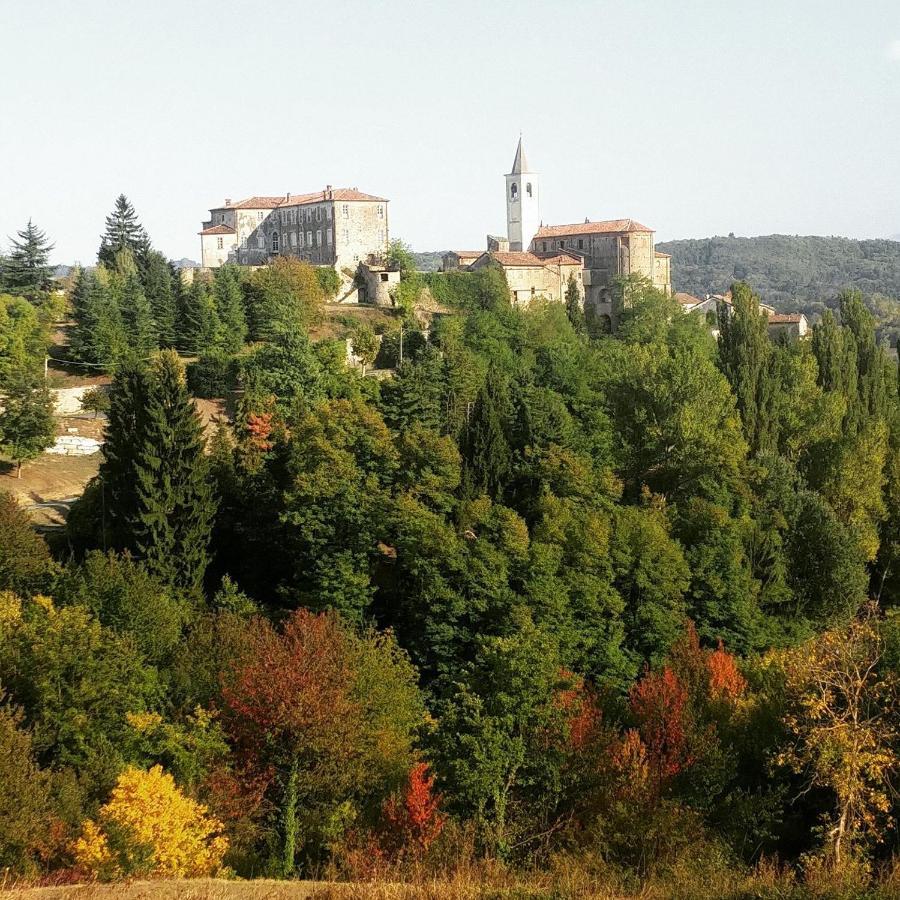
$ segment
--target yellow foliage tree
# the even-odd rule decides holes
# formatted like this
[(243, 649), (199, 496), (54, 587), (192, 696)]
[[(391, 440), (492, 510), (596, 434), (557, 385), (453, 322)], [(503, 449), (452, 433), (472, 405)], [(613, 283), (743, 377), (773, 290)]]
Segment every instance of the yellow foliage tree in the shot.
[(221, 822), (208, 815), (204, 806), (183, 795), (170, 775), (157, 765), (146, 771), (133, 767), (127, 768), (119, 777), (108, 802), (101, 808), (97, 822), (87, 819), (73, 848), (77, 864), (98, 877), (113, 878), (136, 873), (167, 877), (199, 877), (212, 875), (218, 871), (228, 847)]
[(879, 842), (891, 807), (890, 777), (900, 769), (897, 722), (900, 717), (900, 684), (894, 673), (882, 667), (883, 643), (877, 620), (877, 606), (869, 603), (846, 628), (831, 630), (784, 654), (783, 660), (788, 703), (785, 724), (793, 739), (778, 757), (779, 762), (808, 777), (808, 784), (832, 790), (835, 796), (835, 810), (828, 832), (828, 849), (837, 868), (844, 862), (845, 850), (865, 838)]

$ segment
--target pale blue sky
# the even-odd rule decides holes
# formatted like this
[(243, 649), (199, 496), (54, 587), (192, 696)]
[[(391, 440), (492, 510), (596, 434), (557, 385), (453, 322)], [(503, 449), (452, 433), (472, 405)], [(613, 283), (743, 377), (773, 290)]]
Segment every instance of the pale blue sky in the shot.
[(521, 128), (531, 164), (543, 174), (543, 219), (551, 223), (631, 216), (657, 229), (658, 239), (726, 234), (802, 233), (874, 237), (900, 233), (900, 0), (526, 0), (255, 2), (231, 0), (0, 0), (0, 163), (0, 241), (31, 217), (57, 242), (56, 260), (92, 262), (105, 215), (121, 190), (132, 199), (156, 246), (171, 256), (199, 258), (198, 226), (212, 204), (249, 195), (317, 191), (326, 185), (352, 186), (391, 198), (391, 231), (419, 249), (480, 248), (486, 233), (505, 230), (503, 186)]

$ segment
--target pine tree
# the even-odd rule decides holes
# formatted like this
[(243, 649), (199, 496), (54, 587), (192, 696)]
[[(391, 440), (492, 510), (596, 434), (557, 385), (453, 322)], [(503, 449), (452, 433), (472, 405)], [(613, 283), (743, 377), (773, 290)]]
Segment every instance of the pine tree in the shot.
[(8, 379), (3, 398), (3, 409), (0, 413), (0, 445), (17, 464), (17, 476), (21, 476), (22, 461), (33, 459), (54, 442), (55, 435), (54, 402), (44, 377), (28, 370), (19, 370)]
[(237, 353), (242, 347), (246, 339), (248, 330), (244, 307), (243, 294), (234, 267), (226, 265), (216, 269), (213, 286), (213, 293), (217, 315), (220, 321), (219, 340), (221, 349), (230, 354)]
[(200, 588), (209, 560), (210, 538), (216, 507), (204, 451), (205, 444), (202, 425), (185, 386), (182, 367), (175, 352), (166, 350), (158, 359), (151, 379), (142, 423), (143, 431), (134, 459), (133, 474), (137, 487), (138, 508), (133, 527), (138, 552), (146, 561), (149, 569), (170, 584), (193, 590)]
[(777, 419), (773, 411), (778, 392), (772, 364), (772, 349), (768, 334), (767, 318), (760, 312), (758, 299), (744, 282), (732, 286), (733, 306), (730, 310), (722, 303), (719, 312), (719, 326), (718, 357), (719, 367), (732, 385), (742, 419), (745, 435), (752, 451), (756, 453), (777, 447)]
[(145, 294), (150, 304), (159, 346), (167, 348), (174, 347), (176, 342), (176, 321), (177, 317), (176, 300), (171, 267), (163, 255), (155, 250), (148, 254), (144, 275), (142, 281)]
[(464, 467), (463, 477), (465, 490), (470, 496), (485, 493), (493, 499), (499, 499), (512, 473), (512, 453), (506, 433), (505, 424), (508, 402), (506, 387), (498, 371), (492, 367), (476, 400), (465, 432), (463, 445)]
[(70, 295), (70, 301), (74, 325), (69, 333), (69, 354), (77, 360), (84, 362), (97, 362), (93, 343), (97, 320), (96, 310), (93, 303), (96, 279), (93, 272), (80, 268), (75, 272), (73, 285)]
[(132, 205), (124, 194), (120, 194), (116, 200), (113, 212), (107, 216), (105, 232), (101, 237), (101, 243), (98, 253), (98, 261), (110, 268), (114, 267), (117, 254), (124, 250), (130, 251), (141, 269), (151, 248), (149, 239), (145, 230), (139, 221)]
[(147, 357), (157, 346), (157, 342), (151, 306), (144, 292), (139, 278), (136, 272), (129, 272), (118, 282), (117, 298), (129, 349), (140, 357)]
[(50, 244), (44, 232), (35, 226), (29, 218), (25, 229), (17, 232), (18, 240), (12, 238), (10, 254), (3, 261), (0, 283), (5, 291), (28, 294), (43, 291), (48, 288), (51, 271), (49, 263), (49, 254), (54, 245)]

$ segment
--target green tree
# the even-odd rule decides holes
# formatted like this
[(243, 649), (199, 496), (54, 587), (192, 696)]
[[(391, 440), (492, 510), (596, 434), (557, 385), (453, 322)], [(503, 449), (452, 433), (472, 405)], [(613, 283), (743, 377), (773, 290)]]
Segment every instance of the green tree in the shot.
[(366, 369), (375, 361), (380, 344), (373, 330), (367, 325), (358, 325), (354, 331), (352, 339), (352, 350), (354, 354), (360, 361), (362, 368), (362, 374), (365, 375)]
[(140, 358), (144, 358), (157, 348), (158, 340), (151, 305), (144, 291), (135, 261), (130, 251), (120, 251), (115, 258), (115, 267), (109, 278), (109, 290), (113, 300), (120, 313), (126, 342), (129, 350)]
[(49, 340), (47, 327), (32, 304), (22, 298), (0, 293), (0, 392), (4, 389), (7, 382), (15, 372), (26, 370), (36, 372), (42, 370)]
[(25, 294), (32, 296), (48, 289), (50, 284), (51, 267), (49, 263), (49, 255), (54, 246), (48, 240), (44, 232), (35, 226), (30, 219), (25, 228), (17, 233), (17, 238), (11, 239), (10, 253), (2, 260), (0, 267), (0, 288), (15, 293)]
[(585, 330), (586, 326), (584, 308), (584, 304), (582, 293), (574, 276), (570, 274), (567, 283), (565, 298), (566, 313), (569, 320), (575, 330), (582, 334)]
[(720, 304), (719, 319), (718, 364), (734, 391), (746, 438), (753, 453), (775, 448), (779, 437), (776, 433), (777, 421), (773, 411), (779, 388), (773, 376), (772, 353), (768, 335), (767, 317), (761, 313), (758, 299), (746, 283), (740, 282), (732, 286), (733, 305)]
[(506, 385), (500, 373), (496, 368), (492, 368), (475, 402), (466, 429), (462, 447), (464, 466), (463, 476), (465, 489), (473, 496), (483, 492), (495, 500), (501, 496), (512, 473), (513, 458), (506, 432), (507, 427), (509, 403)]
[(198, 273), (188, 289), (183, 292), (184, 298), (183, 317), (179, 330), (180, 345), (183, 350), (192, 354), (201, 355), (211, 352), (219, 345), (222, 329), (213, 289), (208, 276)]
[(165, 348), (175, 347), (177, 336), (177, 314), (176, 297), (172, 281), (179, 276), (173, 274), (170, 264), (160, 252), (152, 251), (148, 253), (142, 280), (143, 289), (151, 309), (153, 322), (159, 345)]
[(45, 540), (35, 532), (31, 518), (10, 493), (0, 493), (0, 591), (10, 591), (24, 597), (49, 591), (56, 571)]
[(116, 198), (114, 209), (106, 218), (106, 225), (98, 252), (98, 262), (109, 268), (115, 267), (117, 255), (123, 250), (131, 253), (141, 269), (150, 250), (150, 243), (146, 231), (140, 223), (133, 206), (123, 193)]
[(215, 273), (212, 289), (219, 323), (219, 348), (230, 354), (237, 353), (243, 346), (248, 332), (244, 307), (243, 294), (235, 266), (226, 265), (218, 268)]
[(149, 570), (168, 584), (191, 590), (200, 590), (209, 559), (210, 534), (216, 507), (204, 454), (205, 443), (202, 424), (185, 386), (183, 369), (174, 351), (164, 351), (157, 360), (150, 378), (137, 446), (129, 469), (137, 487), (137, 511), (131, 523), (135, 549), (146, 562)]
[(33, 459), (54, 442), (56, 434), (56, 422), (54, 416), (54, 401), (44, 377), (27, 371), (16, 373), (8, 379), (0, 419), (0, 448), (17, 463), (17, 477), (21, 476), (22, 461)]
[(409, 275), (415, 272), (416, 268), (415, 260), (410, 247), (401, 240), (396, 239), (391, 241), (385, 254), (384, 260), (387, 267), (399, 269), (401, 273), (401, 278)]

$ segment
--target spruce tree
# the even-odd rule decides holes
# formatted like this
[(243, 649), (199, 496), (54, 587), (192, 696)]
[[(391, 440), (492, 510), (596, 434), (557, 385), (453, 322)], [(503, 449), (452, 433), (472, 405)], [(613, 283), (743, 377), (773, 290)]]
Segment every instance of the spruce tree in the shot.
[(132, 205), (124, 194), (120, 194), (116, 200), (114, 209), (106, 219), (106, 226), (98, 253), (98, 261), (110, 268), (115, 266), (116, 256), (125, 249), (132, 254), (139, 268), (143, 267), (150, 250), (150, 242), (145, 230), (139, 221)]
[(151, 251), (148, 255), (143, 280), (144, 292), (150, 304), (159, 346), (166, 348), (174, 347), (176, 343), (176, 322), (177, 316), (175, 291), (173, 285), (173, 275), (170, 265), (163, 255), (157, 251)]
[(121, 549), (136, 547), (134, 527), (139, 511), (138, 487), (135, 475), (136, 463), (146, 431), (145, 419), (150, 384), (146, 364), (139, 360), (125, 358), (118, 367), (110, 391), (110, 405), (99, 476), (101, 489), (103, 544)]
[(243, 293), (234, 267), (226, 265), (217, 269), (214, 276), (213, 289), (216, 311), (220, 323), (219, 336), (220, 349), (230, 354), (237, 353), (242, 347), (246, 339), (248, 330), (244, 307)]
[(31, 294), (47, 290), (50, 282), (51, 268), (49, 264), (49, 254), (54, 245), (50, 244), (44, 232), (35, 226), (30, 218), (25, 229), (17, 232), (18, 240), (12, 237), (10, 254), (3, 261), (0, 283), (5, 291), (14, 293)]
[(188, 291), (184, 291), (183, 316), (180, 338), (182, 350), (197, 355), (203, 355), (217, 348), (221, 333), (221, 326), (212, 290), (208, 278), (201, 276), (196, 276)]
[(82, 362), (96, 362), (93, 347), (93, 334), (96, 323), (96, 316), (92, 304), (92, 292), (95, 280), (94, 272), (79, 268), (75, 273), (70, 299), (74, 324), (69, 331), (68, 353), (75, 359)]
[(160, 355), (149, 383), (149, 391), (142, 421), (143, 431), (134, 461), (133, 474), (137, 488), (138, 511), (132, 525), (137, 551), (152, 572), (169, 584), (192, 590), (200, 589), (209, 560), (210, 538), (216, 507), (204, 451), (205, 442), (201, 422), (185, 386), (183, 371), (176, 353), (168, 350)]
[(772, 349), (768, 334), (767, 318), (760, 312), (759, 301), (746, 283), (738, 283), (732, 286), (733, 306), (730, 310), (722, 303), (719, 313), (718, 365), (731, 384), (735, 394), (747, 440), (754, 453), (774, 449), (777, 445), (777, 418), (773, 412), (778, 390), (772, 364)]

